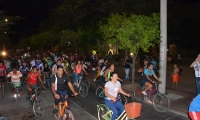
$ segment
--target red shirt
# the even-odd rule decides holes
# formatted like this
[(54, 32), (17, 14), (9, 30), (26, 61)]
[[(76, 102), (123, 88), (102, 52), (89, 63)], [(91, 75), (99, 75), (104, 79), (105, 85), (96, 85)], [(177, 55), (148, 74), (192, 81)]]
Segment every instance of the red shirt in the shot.
[(39, 72), (36, 72), (35, 74), (31, 72), (29, 74), (29, 80), (28, 84), (32, 84), (36, 85), (37, 83), (38, 75), (39, 77)]
[(1, 65), (3, 66), (0, 66), (0, 76), (6, 77), (5, 76), (6, 66), (5, 65)]

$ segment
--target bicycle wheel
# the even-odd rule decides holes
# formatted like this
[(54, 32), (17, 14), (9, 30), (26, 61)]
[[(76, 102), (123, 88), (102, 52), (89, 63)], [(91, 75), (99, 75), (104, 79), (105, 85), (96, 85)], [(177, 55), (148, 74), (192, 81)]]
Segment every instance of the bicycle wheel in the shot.
[(54, 113), (54, 115), (56, 119), (56, 120), (60, 120), (60, 108), (59, 108), (57, 113)]
[(96, 90), (95, 92), (97, 99), (100, 103), (103, 103), (104, 101), (104, 97), (105, 97), (103, 88), (99, 86)]
[(99, 104), (98, 111), (98, 120), (111, 120), (112, 116), (112, 112), (105, 104), (101, 104), (100, 106)]
[(16, 99), (15, 97), (17, 108), (19, 106), (20, 102), (20, 94), (18, 92), (16, 95)]
[(63, 120), (74, 120), (74, 117), (71, 111), (67, 109), (65, 109), (65, 113), (63, 117)]
[(134, 91), (134, 97), (137, 102), (142, 102), (144, 99), (144, 95), (142, 93), (142, 88), (141, 87), (137, 87)]
[(36, 118), (40, 118), (41, 119), (45, 114), (46, 110), (44, 102), (38, 97), (37, 96), (33, 102), (33, 111)]
[(86, 97), (88, 93), (88, 91), (87, 84), (84, 82), (82, 82), (79, 87), (79, 93), (81, 97)]
[(161, 93), (158, 93), (154, 95), (153, 100), (153, 106), (156, 111), (161, 112), (165, 112), (169, 109), (170, 105), (170, 102), (167, 96)]
[(90, 82), (88, 78), (86, 77), (85, 76), (84, 81), (87, 85), (87, 86), (89, 90), (90, 84)]

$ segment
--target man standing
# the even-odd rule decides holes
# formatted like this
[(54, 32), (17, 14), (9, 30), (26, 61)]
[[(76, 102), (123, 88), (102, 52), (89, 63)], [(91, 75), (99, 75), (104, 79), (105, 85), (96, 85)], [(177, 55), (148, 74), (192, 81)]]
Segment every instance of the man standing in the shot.
[(125, 73), (126, 75), (125, 80), (129, 80), (129, 74), (131, 66), (131, 62), (132, 62), (130, 58), (128, 57), (130, 56), (126, 56), (125, 63), (124, 67), (125, 65)]
[(199, 54), (195, 61), (189, 66), (192, 67), (193, 67), (195, 71), (196, 82), (197, 88), (197, 96), (200, 92), (200, 54)]

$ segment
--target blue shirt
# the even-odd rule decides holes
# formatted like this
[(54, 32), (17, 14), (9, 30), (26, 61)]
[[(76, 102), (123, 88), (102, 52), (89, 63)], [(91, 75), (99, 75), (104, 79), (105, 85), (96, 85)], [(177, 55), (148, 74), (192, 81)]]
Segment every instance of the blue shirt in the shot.
[(144, 70), (144, 75), (148, 74), (146, 75), (151, 76), (154, 74), (154, 71), (152, 70), (149, 71), (147, 68)]
[(191, 103), (189, 107), (189, 112), (200, 112), (200, 94), (196, 96)]

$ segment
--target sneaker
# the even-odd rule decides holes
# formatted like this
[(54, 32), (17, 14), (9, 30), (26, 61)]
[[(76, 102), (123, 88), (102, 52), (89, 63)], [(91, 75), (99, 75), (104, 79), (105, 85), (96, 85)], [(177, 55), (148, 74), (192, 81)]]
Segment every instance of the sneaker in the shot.
[(150, 104), (152, 104), (152, 101), (148, 100), (146, 102)]
[(146, 91), (142, 91), (142, 94), (146, 96), (146, 94), (147, 96)]
[(58, 108), (54, 108), (53, 111), (54, 114), (58, 113), (59, 109), (58, 111)]

